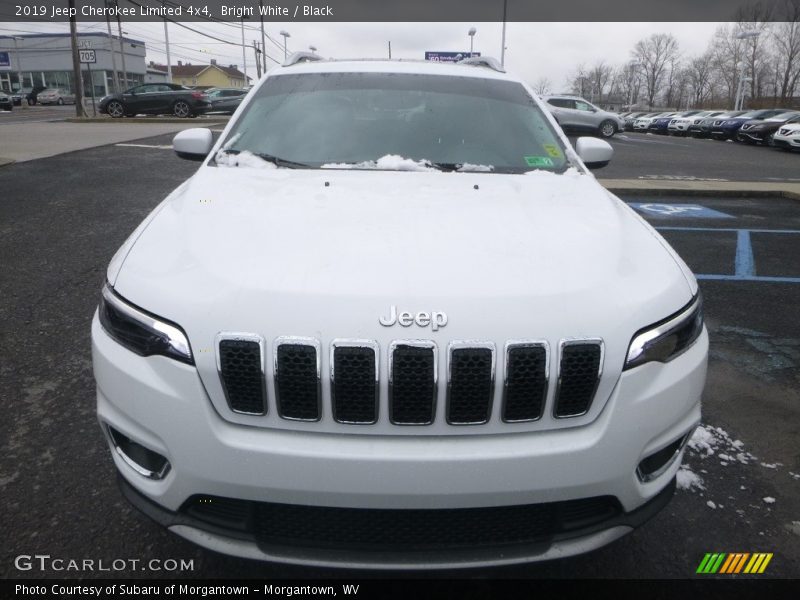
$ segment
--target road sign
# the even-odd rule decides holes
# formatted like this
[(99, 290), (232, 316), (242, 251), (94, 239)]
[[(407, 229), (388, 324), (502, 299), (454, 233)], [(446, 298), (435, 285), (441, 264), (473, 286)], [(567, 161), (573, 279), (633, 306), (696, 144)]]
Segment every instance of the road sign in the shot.
[(96, 50), (79, 50), (80, 63), (83, 64), (96, 63)]
[[(425, 51), (425, 60), (437, 62), (457, 62), (471, 56), (469, 51), (461, 52), (451, 52)], [(479, 57), (481, 53), (473, 51), (472, 56)]]
[(0, 70), (10, 70), (11, 67), (10, 54), (11, 53), (3, 51), (5, 52), (0, 52)]

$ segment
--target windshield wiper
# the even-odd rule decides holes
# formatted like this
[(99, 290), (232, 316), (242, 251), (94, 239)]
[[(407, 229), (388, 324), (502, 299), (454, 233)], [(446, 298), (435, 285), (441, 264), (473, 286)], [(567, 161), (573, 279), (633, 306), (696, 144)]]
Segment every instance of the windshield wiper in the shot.
[[(287, 160), (270, 154), (254, 152), (250, 151), (251, 154), (274, 164), (279, 167), (292, 168), (313, 168), (309, 165), (304, 163)], [(242, 150), (236, 149), (224, 149), (219, 152), (233, 155), (240, 154)]]

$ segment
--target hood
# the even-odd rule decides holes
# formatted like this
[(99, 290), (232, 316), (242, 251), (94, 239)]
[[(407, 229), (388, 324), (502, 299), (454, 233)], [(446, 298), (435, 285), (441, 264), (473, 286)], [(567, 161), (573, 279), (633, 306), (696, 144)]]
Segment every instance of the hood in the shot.
[[(449, 340), (492, 339), (500, 347), (504, 340), (526, 338), (549, 339), (552, 345), (567, 337), (602, 337), (615, 343), (607, 348), (607, 359), (621, 368), (628, 340), (636, 330), (676, 312), (690, 300), (693, 291), (682, 267), (659, 236), (627, 206), (601, 188), (593, 176), (576, 173), (513, 175), (465, 173), (271, 169), (204, 167), (155, 212), (108, 278), (118, 293), (136, 305), (184, 327), (199, 361), (209, 361), (207, 373), (214, 373), (213, 356), (202, 356), (197, 349), (212, 348), (217, 332), (257, 332), (269, 341), (278, 336), (308, 336), (328, 342), (335, 337), (376, 339), (382, 347), (392, 339), (435, 338), (442, 348)], [(445, 311), (449, 317), (448, 326), (435, 332), (417, 327), (380, 327), (378, 318), (388, 316), (392, 305), (399, 311)]]

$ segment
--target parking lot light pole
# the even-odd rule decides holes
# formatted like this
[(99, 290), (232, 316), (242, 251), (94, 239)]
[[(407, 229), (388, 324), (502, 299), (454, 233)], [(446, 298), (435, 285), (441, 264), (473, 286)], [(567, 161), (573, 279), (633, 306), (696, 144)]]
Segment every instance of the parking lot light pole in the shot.
[(288, 55), (287, 48), (287, 38), (291, 37), (289, 33), (284, 30), (282, 30), (281, 32), (280, 30), (280, 35), (284, 37), (284, 59), (285, 61)]
[[(734, 105), (734, 110), (741, 110), (743, 105), (744, 93), (744, 86), (743, 84), (744, 80), (745, 64), (743, 60), (739, 65), (740, 67), (739, 79)], [(753, 39), (758, 38), (761, 32), (754, 30), (744, 31), (736, 34), (735, 39)]]
[(476, 29), (475, 27), (471, 27), (468, 32), (468, 36), (470, 37), (470, 59), (473, 55), (474, 41), (474, 37), (476, 33)]

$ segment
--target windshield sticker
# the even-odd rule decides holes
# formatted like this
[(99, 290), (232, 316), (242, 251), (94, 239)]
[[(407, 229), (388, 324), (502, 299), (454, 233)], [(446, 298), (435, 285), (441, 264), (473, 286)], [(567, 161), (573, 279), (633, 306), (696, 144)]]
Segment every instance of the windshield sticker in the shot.
[(555, 158), (559, 158), (563, 155), (560, 150), (556, 145), (552, 144), (546, 144), (542, 146), (549, 156)]
[(542, 156), (525, 156), (524, 159), (527, 165), (531, 167), (553, 167), (554, 163), (550, 157)]

